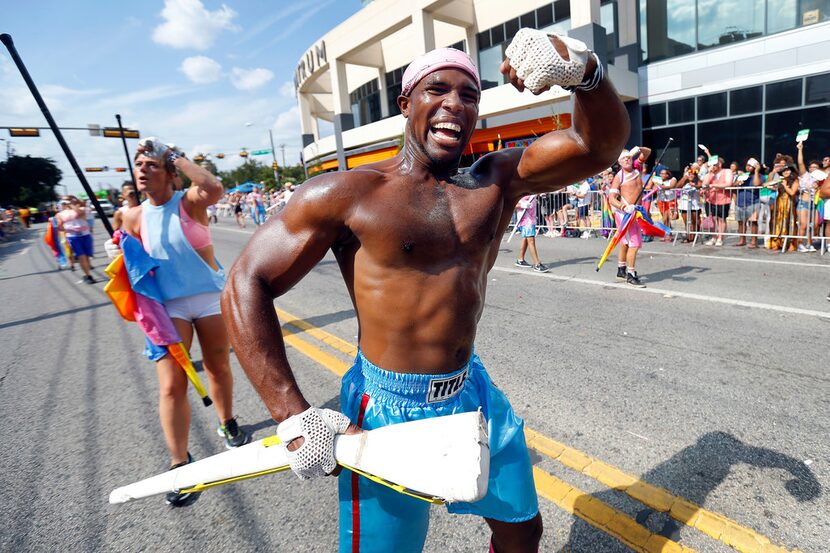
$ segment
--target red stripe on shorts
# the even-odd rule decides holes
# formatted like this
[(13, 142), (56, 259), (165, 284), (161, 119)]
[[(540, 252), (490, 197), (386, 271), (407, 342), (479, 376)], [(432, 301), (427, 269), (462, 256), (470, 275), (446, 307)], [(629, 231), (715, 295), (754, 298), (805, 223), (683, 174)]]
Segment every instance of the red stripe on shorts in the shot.
[[(357, 473), (352, 472), (351, 478), (352, 488), (352, 553), (359, 553), (360, 547), (360, 523), (359, 500), (359, 477)], [(365, 410), (369, 400), (368, 394), (363, 394), (359, 411), (357, 423), (358, 428), (362, 426)]]

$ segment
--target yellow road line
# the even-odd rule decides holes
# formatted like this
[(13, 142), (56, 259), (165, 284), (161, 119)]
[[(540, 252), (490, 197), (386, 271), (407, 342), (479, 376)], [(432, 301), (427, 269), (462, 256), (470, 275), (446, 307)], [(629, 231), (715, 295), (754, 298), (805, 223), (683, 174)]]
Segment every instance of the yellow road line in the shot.
[[(722, 515), (710, 511), (595, 458), (525, 427), (527, 446), (613, 489), (624, 493), (656, 511), (663, 512), (685, 525), (695, 528), (743, 553), (791, 553), (786, 549), (773, 545), (768, 538)], [(693, 551), (651, 532), (623, 513), (540, 469), (534, 467), (538, 492), (544, 497), (596, 527), (623, 541), (628, 546), (647, 553), (654, 551), (672, 552)], [(351, 366), (296, 336), (296, 328), (350, 356), (356, 355), (357, 347), (278, 308), (277, 315), (293, 328), (282, 328), (286, 343), (340, 376)]]
[(641, 480), (615, 467), (525, 427), (525, 433), (528, 446), (574, 470), (583, 474), (615, 490), (622, 492), (656, 511), (666, 513), (674, 519), (688, 526), (695, 528), (743, 553), (787, 553), (788, 550), (772, 545), (768, 538), (722, 515), (715, 513), (675, 495), (664, 489)]

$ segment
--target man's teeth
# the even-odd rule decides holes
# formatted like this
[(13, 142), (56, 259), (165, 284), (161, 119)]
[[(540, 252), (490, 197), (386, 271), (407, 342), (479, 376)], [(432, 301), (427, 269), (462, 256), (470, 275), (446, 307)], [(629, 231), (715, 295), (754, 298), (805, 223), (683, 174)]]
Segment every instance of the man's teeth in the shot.
[(461, 132), (461, 128), (458, 124), (446, 122), (441, 122), (443, 123), (438, 123), (434, 125), (434, 129), (443, 129), (450, 130), (457, 133)]

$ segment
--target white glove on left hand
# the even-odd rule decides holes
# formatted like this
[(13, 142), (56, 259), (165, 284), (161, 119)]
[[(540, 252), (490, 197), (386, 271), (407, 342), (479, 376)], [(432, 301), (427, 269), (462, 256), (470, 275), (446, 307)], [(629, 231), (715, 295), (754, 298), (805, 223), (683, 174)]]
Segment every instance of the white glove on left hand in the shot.
[(569, 61), (564, 60), (553, 45), (548, 34), (542, 31), (523, 27), (517, 33), (505, 53), (518, 78), (524, 80), (524, 86), (535, 94), (547, 87), (556, 86), (576, 86), (582, 83), (588, 59), (588, 48), (583, 42), (557, 33), (557, 38), (563, 42), (568, 49)]
[(112, 239), (108, 239), (104, 245), (107, 256), (111, 259), (116, 259), (122, 252), (120, 245), (113, 243)]
[(328, 409), (320, 409), (311, 407), (305, 411), (288, 418), (280, 423), (277, 428), (277, 435), (281, 441), (287, 445), (290, 441), (300, 437), (304, 437), (304, 443), (295, 451), (291, 451), (286, 448), (288, 460), (292, 470), (300, 479), (305, 480), (330, 474), (336, 468), (337, 464), (334, 455), (334, 439), (337, 434), (345, 433), (350, 424), (349, 418), (339, 412)]

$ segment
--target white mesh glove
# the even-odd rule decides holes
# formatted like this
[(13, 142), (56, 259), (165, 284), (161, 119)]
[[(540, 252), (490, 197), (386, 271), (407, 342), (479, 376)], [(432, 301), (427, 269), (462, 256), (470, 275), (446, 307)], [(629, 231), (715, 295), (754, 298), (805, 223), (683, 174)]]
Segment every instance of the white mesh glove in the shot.
[(277, 428), (277, 435), (282, 442), (287, 444), (292, 440), (302, 436), (305, 442), (295, 451), (286, 450), (289, 464), (293, 472), (302, 480), (328, 475), (335, 469), (337, 464), (334, 455), (334, 441), (335, 435), (344, 433), (350, 424), (349, 418), (339, 412), (328, 409), (320, 409), (311, 407), (305, 411), (288, 418), (279, 424)]
[(522, 28), (517, 33), (505, 52), (505, 56), (510, 60), (510, 64), (516, 71), (517, 77), (524, 81), (524, 86), (534, 93), (538, 93), (546, 87), (557, 85), (565, 87), (575, 87), (583, 82), (588, 56), (587, 46), (581, 41), (563, 35), (555, 34), (568, 48), (569, 60), (564, 60), (553, 45), (548, 34), (534, 29)]
[(116, 259), (122, 252), (119, 244), (115, 244), (112, 239), (108, 239), (104, 245), (107, 256), (111, 259)]

